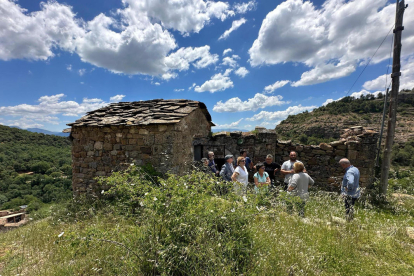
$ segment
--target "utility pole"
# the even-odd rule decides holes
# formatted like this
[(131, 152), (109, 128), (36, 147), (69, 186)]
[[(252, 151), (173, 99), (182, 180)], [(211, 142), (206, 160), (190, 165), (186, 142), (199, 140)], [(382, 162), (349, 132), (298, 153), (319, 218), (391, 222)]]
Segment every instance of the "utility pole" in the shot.
[(379, 167), (380, 154), (381, 150), (382, 139), (384, 126), (385, 121), (386, 111), (388, 101), (389, 87), (388, 89), (387, 87), (386, 92), (384, 99), (384, 104), (383, 111), (382, 122), (380, 132), (378, 148), (376, 164), (376, 167)]
[(392, 72), (391, 76), (392, 80), (392, 88), (390, 97), (389, 116), (387, 124), (387, 132), (384, 152), (384, 156), (382, 165), (381, 170), (380, 191), (380, 195), (385, 196), (387, 192), (389, 172), (391, 160), (392, 148), (394, 140), (395, 132), (397, 109), (397, 102), (399, 90), (399, 82), (401, 74), (400, 69), (401, 44), (402, 30), (404, 29), (403, 25), (403, 17), (404, 11), (406, 7), (404, 1), (405, 0), (397, 0), (396, 4), (396, 8), (395, 27), (393, 31), (394, 35), (393, 62)]

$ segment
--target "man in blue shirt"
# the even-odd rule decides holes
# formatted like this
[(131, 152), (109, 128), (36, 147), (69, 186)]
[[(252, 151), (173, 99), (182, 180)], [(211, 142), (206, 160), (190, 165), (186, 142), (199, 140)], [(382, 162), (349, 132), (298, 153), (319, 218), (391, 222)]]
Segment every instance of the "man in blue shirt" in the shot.
[(345, 174), (342, 183), (341, 189), (341, 193), (344, 198), (345, 203), (346, 217), (348, 221), (352, 220), (354, 211), (353, 207), (355, 203), (360, 196), (360, 189), (359, 185), (360, 173), (356, 167), (352, 166), (349, 160), (344, 158), (339, 161), (340, 166), (345, 170)]

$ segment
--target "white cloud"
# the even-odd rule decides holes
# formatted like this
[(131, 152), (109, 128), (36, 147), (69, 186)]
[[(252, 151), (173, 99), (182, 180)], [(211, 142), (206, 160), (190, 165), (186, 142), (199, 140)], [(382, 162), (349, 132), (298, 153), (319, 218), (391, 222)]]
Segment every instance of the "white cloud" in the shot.
[(249, 72), (245, 67), (241, 67), (239, 68), (235, 71), (236, 72), (234, 73), (242, 78), (244, 78)]
[[(315, 84), (346, 76), (354, 72), (357, 66), (365, 65), (394, 23), (395, 5), (385, 0), (372, 1), (368, 0), (346, 1), (327, 0), (318, 10), (310, 1), (296, 0), (287, 0), (279, 5), (267, 15), (263, 22), (258, 36), (249, 51), (251, 66), (258, 66), (264, 64), (275, 64), (289, 62), (300, 62), (312, 68), (308, 71), (303, 73), (301, 79), (292, 84), (295, 86)], [(404, 21), (405, 29), (403, 35), (403, 56), (407, 56), (414, 52), (414, 17), (405, 17)], [(389, 54), (389, 47), (381, 47), (372, 63), (376, 63), (387, 58)], [(391, 37), (383, 44), (389, 45)]]
[(70, 7), (52, 1), (45, 3), (41, 3), (41, 10), (27, 15), (25, 10), (13, 1), (4, 0), (0, 0), (0, 60), (22, 59), (37, 60), (46, 60), (54, 56), (52, 49), (58, 47), (63, 50), (71, 52), (75, 51), (75, 39), (83, 35), (85, 30), (81, 27), (82, 22), (75, 19), (75, 15), (72, 11)]
[(159, 86), (160, 86), (160, 83), (159, 82), (155, 82), (154, 85)]
[[(401, 64), (400, 90), (403, 89), (414, 89), (414, 54), (406, 59), (403, 60)], [(386, 76), (387, 75), (381, 75), (375, 79), (368, 81), (364, 83), (363, 88), (370, 90), (374, 90), (385, 89), (386, 81), (387, 79), (387, 88), (391, 81), (390, 75)]]
[(238, 3), (234, 5), (234, 9), (236, 13), (243, 14), (256, 8), (257, 4), (256, 1), (248, 1), (250, 2), (242, 3)]
[(72, 65), (70, 64), (69, 65), (68, 64), (66, 68), (68, 71), (72, 71)]
[[(81, 60), (99, 67), (105, 68), (114, 73), (133, 74), (144, 74), (154, 76), (170, 77), (175, 76), (171, 70), (187, 70), (191, 63), (197, 68), (204, 68), (218, 61), (218, 55), (209, 53), (210, 46), (181, 48), (176, 52), (172, 52), (177, 46), (174, 37), (168, 30), (173, 29), (187, 35), (192, 32), (198, 32), (213, 18), (225, 19), (236, 14), (230, 8), (229, 4), (221, 1), (190, 0), (174, 1), (154, 0), (150, 1), (136, 0), (123, 0), (124, 7), (109, 15), (100, 14), (88, 22), (76, 18), (70, 6), (63, 5), (53, 1), (41, 4), (41, 10), (29, 14), (14, 1), (0, 0), (0, 56), (0, 60), (21, 59), (46, 60), (54, 56), (53, 50), (59, 48), (64, 51), (75, 52), (80, 56)], [(73, 68), (68, 66), (68, 71)]]
[(210, 54), (210, 46), (207, 45), (202, 47), (191, 47), (181, 48), (167, 57), (165, 58), (165, 62), (166, 66), (170, 69), (176, 69), (180, 71), (188, 70), (191, 62), (197, 68), (204, 68), (216, 63), (219, 59), (219, 56), (216, 54)]
[(164, 61), (168, 53), (177, 46), (173, 37), (167, 30), (163, 30), (160, 24), (152, 24), (143, 17), (141, 18), (144, 22), (134, 22), (134, 20), (123, 13), (123, 24), (120, 32), (116, 32), (119, 23), (113, 18), (100, 14), (92, 20), (87, 23), (87, 33), (82, 37), (77, 40), (77, 51), (82, 61), (91, 63), (96, 66), (105, 68), (115, 73), (156, 75), (165, 73), (168, 69), (165, 65)]
[(259, 113), (250, 118), (246, 118), (247, 121), (257, 121), (261, 120), (268, 121), (281, 120), (286, 118), (290, 115), (294, 115), (303, 112), (307, 110), (310, 111), (316, 108), (318, 106), (305, 106), (299, 105), (297, 106), (292, 106), (287, 108), (286, 110), (280, 111), (271, 112), (267, 111), (262, 111)]
[(188, 90), (192, 90), (196, 85), (196, 83), (193, 83), (188, 89)]
[(222, 34), (219, 38), (219, 40), (228, 38), (228, 37), (232, 32), (236, 30), (242, 25), (248, 21), (244, 18), (242, 18), (238, 20), (234, 20), (232, 23), (232, 26)]
[(180, 92), (184, 91), (184, 89), (174, 89), (174, 92)]
[(82, 76), (86, 73), (86, 69), (79, 69), (78, 72), (79, 75)]
[(291, 82), (288, 80), (283, 80), (281, 81), (276, 81), (274, 84), (266, 86), (264, 89), (265, 93), (272, 93), (277, 89), (282, 87)]
[(128, 14), (136, 20), (141, 20), (141, 18), (147, 16), (154, 21), (162, 22), (163, 26), (168, 29), (173, 29), (180, 32), (184, 35), (188, 35), (192, 32), (198, 33), (205, 25), (209, 23), (212, 18), (217, 18), (223, 20), (235, 13), (231, 11), (228, 3), (218, 1), (218, 2), (199, 0), (185, 0), (177, 1), (153, 0), (149, 1), (139, 0), (123, 0), (124, 3), (128, 4)]
[(213, 107), (213, 111), (218, 112), (233, 112), (252, 111), (256, 111), (256, 110), (271, 106), (279, 106), (290, 102), (282, 101), (283, 97), (279, 95), (275, 96), (268, 96), (258, 93), (253, 97), (243, 102), (239, 97), (232, 98), (223, 103), (222, 101), (217, 102)]
[(233, 122), (229, 124), (216, 125), (215, 128), (235, 128), (239, 127), (240, 122), (244, 119), (243, 118), (235, 122)]
[(327, 64), (318, 65), (314, 68), (309, 71), (303, 73), (300, 80), (292, 83), (291, 86), (295, 87), (309, 85), (326, 82), (327, 81), (347, 76), (354, 72), (356, 67), (354, 64), (346, 64), (342, 65), (342, 64), (335, 65), (331, 63)]
[[(372, 93), (366, 90), (362, 90), (358, 92), (354, 92), (348, 96), (358, 99), (362, 96), (373, 95), (374, 97), (378, 97), (378, 94), (382, 93), (382, 94), (386, 93), (384, 91), (380, 91), (372, 92)], [(340, 97), (340, 98), (336, 100), (332, 99), (328, 99), (321, 105), (324, 106), (330, 103), (337, 101), (339, 101), (345, 97)]]
[(229, 75), (232, 71), (232, 69), (226, 69), (225, 73), (224, 74), (220, 73), (213, 75), (210, 80), (207, 81), (200, 86), (195, 86), (194, 90), (197, 92), (204, 92), (208, 91), (212, 93), (219, 91), (222, 91), (226, 89), (231, 88), (233, 87), (233, 83), (230, 78)]
[(332, 99), (328, 99), (321, 105), (324, 106), (325, 106), (330, 103), (334, 102), (334, 100)]
[(122, 101), (122, 99), (126, 96), (124, 95), (116, 95), (112, 97), (110, 97), (110, 102), (118, 102)]
[(233, 52), (234, 51), (230, 48), (228, 48), (224, 50), (222, 55), (224, 56), (229, 53)]
[(168, 73), (164, 73), (162, 76), (162, 79), (167, 80), (167, 81), (171, 79), (173, 79), (179, 76), (177, 75), (179, 74), (172, 72), (166, 72)]
[[(24, 117), (27, 116), (31, 118), (33, 117), (57, 115), (60, 114), (64, 116), (77, 116), (82, 115), (89, 111), (97, 109), (107, 105), (108, 103), (101, 99), (93, 98), (94, 99), (84, 98), (80, 103), (73, 101), (63, 101), (65, 94), (58, 94), (50, 96), (43, 96), (39, 98), (37, 105), (22, 104), (14, 106), (0, 106), (0, 116), (20, 116)], [(121, 95), (117, 95), (113, 97), (118, 97)]]
[(252, 125), (246, 124), (248, 125), (244, 125), (243, 128), (247, 129), (251, 129), (252, 127)]
[(236, 59), (240, 59), (241, 58), (237, 55), (232, 55), (232, 57), (225, 57), (223, 58), (223, 62), (221, 64), (225, 66), (228, 66), (234, 68), (238, 66), (238, 64), (236, 60)]

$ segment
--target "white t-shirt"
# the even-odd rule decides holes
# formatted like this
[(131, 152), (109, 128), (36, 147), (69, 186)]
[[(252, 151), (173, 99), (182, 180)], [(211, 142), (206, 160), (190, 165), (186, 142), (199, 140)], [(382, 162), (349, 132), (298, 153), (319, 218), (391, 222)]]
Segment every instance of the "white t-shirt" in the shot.
[[(302, 162), (298, 160), (297, 160), (293, 162), (289, 160), (287, 161), (285, 161), (282, 165), (281, 169), (284, 170), (288, 171), (293, 170), (293, 166), (295, 162)], [(286, 183), (289, 183), (291, 178), (294, 175), (292, 174), (288, 174), (286, 175), (285, 176), (284, 182)]]
[(246, 169), (243, 170), (240, 166), (237, 166), (237, 168), (235, 170), (236, 173), (238, 173), (236, 180), (241, 183), (245, 186), (249, 185), (248, 184), (248, 173)]

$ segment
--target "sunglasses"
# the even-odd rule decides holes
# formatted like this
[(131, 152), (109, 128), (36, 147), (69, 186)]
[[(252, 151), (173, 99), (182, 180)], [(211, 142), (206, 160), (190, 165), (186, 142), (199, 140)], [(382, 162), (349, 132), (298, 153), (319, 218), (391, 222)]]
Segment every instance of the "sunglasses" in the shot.
[(245, 160), (240, 160), (240, 162), (245, 162)]

